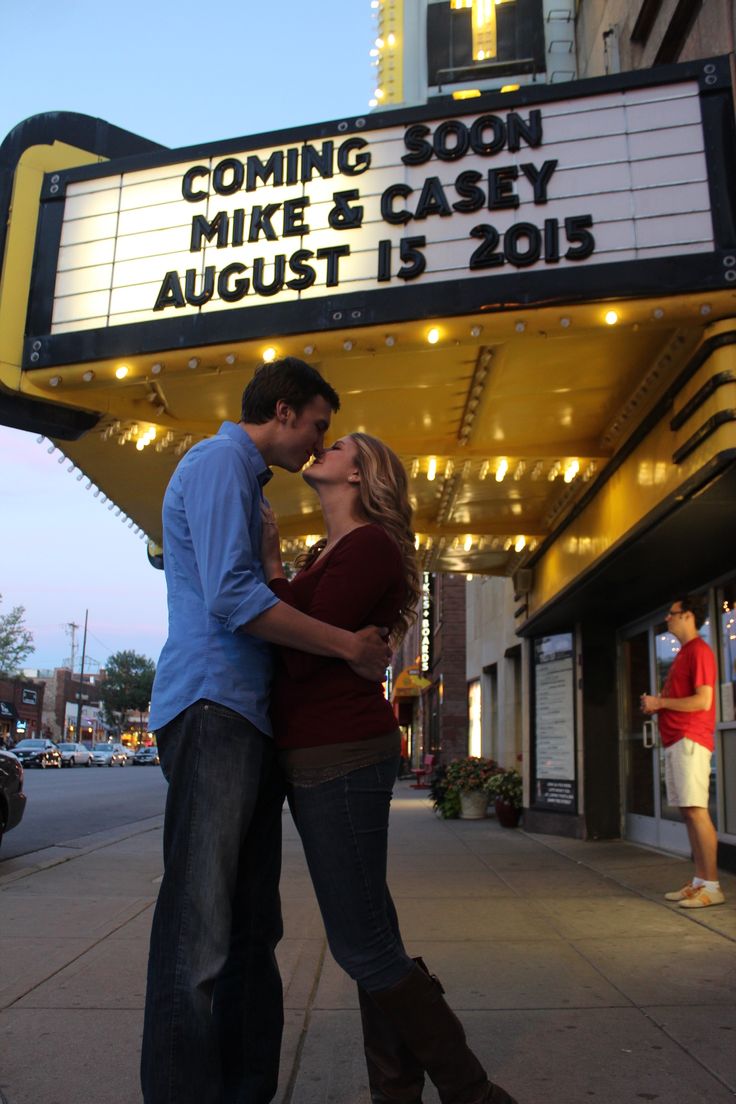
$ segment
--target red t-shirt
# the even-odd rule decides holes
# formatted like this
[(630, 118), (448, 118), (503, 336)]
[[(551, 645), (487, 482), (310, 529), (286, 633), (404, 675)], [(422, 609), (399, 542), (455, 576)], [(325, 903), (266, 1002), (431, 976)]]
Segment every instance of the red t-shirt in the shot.
[[(277, 745), (285, 748), (308, 747), (367, 739), (396, 730), (397, 724), (393, 709), (385, 698), (381, 684), (361, 678), (342, 660), (311, 655), (290, 648), (280, 648), (271, 701), (271, 714)], [(353, 632), (368, 625), (393, 628), (407, 593), (402, 556), (396, 543), (380, 525), (368, 524), (350, 531), (330, 550), (292, 580), (274, 579), (269, 584), (278, 598), (314, 618)]]
[(703, 639), (698, 636), (685, 644), (676, 656), (667, 676), (661, 693), (661, 697), (678, 698), (693, 696), (697, 687), (707, 685), (713, 687), (713, 696), (710, 709), (690, 712), (679, 712), (665, 708), (658, 711), (659, 730), (663, 746), (667, 747), (686, 737), (714, 751), (716, 662), (713, 652)]

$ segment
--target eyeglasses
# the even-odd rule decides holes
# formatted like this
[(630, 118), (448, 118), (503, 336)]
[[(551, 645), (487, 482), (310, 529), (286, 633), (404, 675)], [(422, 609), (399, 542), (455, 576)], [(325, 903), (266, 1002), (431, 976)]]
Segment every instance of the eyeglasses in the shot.
[(676, 610), (670, 609), (666, 615), (666, 619), (667, 618), (680, 615), (684, 615), (688, 611), (684, 610)]

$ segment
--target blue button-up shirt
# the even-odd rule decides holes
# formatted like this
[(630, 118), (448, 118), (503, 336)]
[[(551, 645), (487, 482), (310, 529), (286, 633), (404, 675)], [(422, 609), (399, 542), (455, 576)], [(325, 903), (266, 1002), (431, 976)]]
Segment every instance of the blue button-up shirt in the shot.
[(272, 734), (268, 711), (273, 665), (272, 646), (239, 629), (278, 601), (266, 584), (260, 557), (262, 488), (271, 475), (254, 443), (241, 426), (225, 421), (216, 436), (194, 446), (179, 463), (166, 490), (163, 505), (164, 561), (168, 595), (169, 633), (158, 663), (152, 694), (150, 728), (158, 730), (199, 699), (210, 699), (240, 713), (266, 734)]

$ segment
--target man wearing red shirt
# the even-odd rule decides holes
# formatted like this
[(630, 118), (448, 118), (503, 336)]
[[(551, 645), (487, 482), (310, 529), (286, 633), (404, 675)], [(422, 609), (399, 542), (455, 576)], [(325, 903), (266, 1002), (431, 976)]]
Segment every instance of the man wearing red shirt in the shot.
[(673, 601), (666, 617), (669, 630), (681, 645), (665, 681), (661, 695), (641, 695), (641, 709), (646, 714), (658, 713), (660, 738), (665, 751), (665, 777), (669, 804), (679, 807), (687, 828), (696, 872), (691, 883), (678, 890), (664, 894), (666, 899), (678, 902), (680, 908), (701, 908), (723, 903), (724, 897), (719, 885), (716, 862), (717, 852), (717, 834), (709, 813), (708, 804), (711, 756), (714, 749), (716, 661), (712, 651), (698, 633), (705, 616), (704, 604), (686, 595)]

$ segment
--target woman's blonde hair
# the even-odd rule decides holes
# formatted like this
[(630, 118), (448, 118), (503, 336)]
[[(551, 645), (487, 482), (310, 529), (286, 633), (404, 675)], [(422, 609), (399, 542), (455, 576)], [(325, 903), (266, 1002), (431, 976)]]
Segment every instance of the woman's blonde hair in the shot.
[[(408, 482), (405, 470), (396, 454), (379, 439), (361, 432), (355, 432), (348, 435), (357, 448), (355, 463), (360, 475), (358, 490), (361, 508), (368, 521), (382, 526), (398, 546), (403, 563), (407, 595), (401, 605), (397, 624), (391, 628), (391, 643), (398, 643), (404, 636), (411, 622), (417, 618), (415, 608), (421, 592), (412, 521), (412, 510), (408, 495)], [(326, 544), (324, 540), (314, 545), (307, 554), (299, 557), (296, 562), (297, 567), (307, 567)]]

